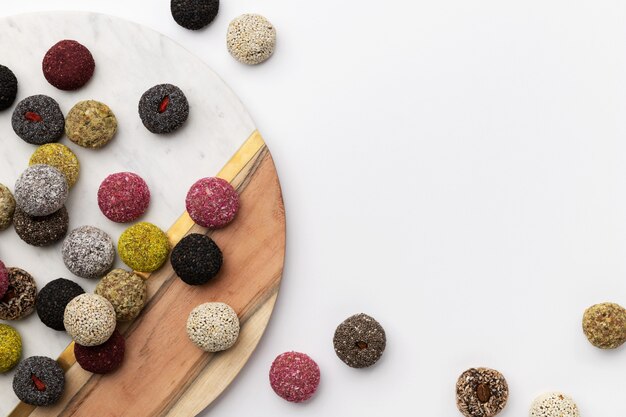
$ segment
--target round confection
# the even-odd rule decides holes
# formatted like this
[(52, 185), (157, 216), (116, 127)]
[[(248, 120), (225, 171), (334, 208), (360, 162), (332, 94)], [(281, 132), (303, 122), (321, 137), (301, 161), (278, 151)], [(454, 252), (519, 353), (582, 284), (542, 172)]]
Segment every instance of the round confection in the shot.
[(15, 100), (17, 94), (18, 86), (18, 82), (16, 77), (12, 71), (7, 67), (3, 65), (0, 65), (0, 111), (4, 110), (8, 108), (12, 105)]
[(176, 245), (172, 251), (171, 258), (171, 265), (178, 276), (186, 283), (190, 285), (200, 285), (205, 283), (216, 276), (222, 265), (223, 258), (221, 250), (211, 238), (205, 235), (194, 233), (186, 236)]
[(121, 235), (118, 242), (118, 250), (120, 257), (124, 263), (134, 270), (144, 272), (151, 272), (160, 268), (167, 259), (169, 253), (170, 247), (167, 236), (163, 231), (153, 224), (146, 222), (140, 222), (126, 229)]
[(256, 14), (244, 14), (231, 21), (228, 28), (227, 37), (227, 48), (231, 55), (238, 61), (245, 64), (252, 65), (260, 64), (269, 58), (274, 52), (276, 41), (276, 31), (273, 25), (263, 16)]
[(0, 324), (0, 373), (4, 373), (10, 370), (19, 362), (22, 351), (22, 344), (20, 334), (12, 327), (5, 324)]
[(2, 299), (8, 289), (9, 284), (8, 271), (5, 265), (1, 260), (0, 262), (0, 299)]
[(97, 196), (99, 208), (106, 217), (114, 222), (123, 223), (135, 220), (143, 215), (149, 206), (150, 198), (150, 192), (146, 183), (141, 177), (136, 174), (129, 172), (120, 172), (108, 176), (100, 185)]
[(29, 160), (29, 165), (43, 164), (52, 166), (60, 171), (66, 178), (69, 188), (73, 187), (78, 180), (80, 165), (76, 156), (67, 146), (56, 143), (49, 144), (45, 144), (37, 148)]
[(551, 392), (542, 395), (535, 399), (530, 410), (530, 417), (578, 417), (580, 416), (578, 408), (574, 401), (568, 396), (559, 392)]
[(18, 207), (15, 212), (14, 219), (14, 223), (15, 231), (22, 240), (30, 245), (40, 247), (50, 245), (64, 238), (67, 233), (69, 221), (68, 211), (63, 207), (57, 211), (46, 216), (40, 216), (36, 217), (30, 216)]
[(187, 324), (187, 333), (191, 341), (201, 349), (208, 352), (216, 352), (225, 350), (231, 347), (236, 341), (239, 335), (240, 325), (238, 317), (235, 311), (227, 304), (219, 302), (210, 302), (199, 305), (192, 310), (188, 317)]
[(54, 360), (48, 357), (36, 356), (28, 358), (21, 362), (17, 368), (13, 381), (13, 389), (18, 398), (24, 403), (36, 406), (47, 406), (55, 404), (59, 399), (63, 392), (65, 384), (65, 379), (64, 372), (60, 365)]
[(9, 286), (2, 299), (0, 299), (0, 320), (18, 320), (32, 313), (34, 310), (37, 292), (36, 284), (32, 276), (27, 272), (18, 268), (8, 268), (8, 276)]
[(239, 208), (239, 197), (237, 192), (229, 182), (223, 179), (214, 177), (200, 179), (192, 185), (186, 197), (186, 208), (190, 216), (195, 222), (201, 226), (213, 229), (224, 227), (233, 220)]
[(460, 412), (466, 417), (492, 417), (500, 413), (507, 403), (508, 397), (508, 386), (506, 381), (502, 374), (495, 370), (487, 368), (474, 368), (466, 370), (459, 378), (456, 387), (456, 396), (457, 406)]
[(95, 227), (89, 226), (82, 226), (73, 230), (64, 241), (62, 247), (62, 258), (67, 268), (74, 274), (80, 277), (93, 279), (102, 277), (110, 270), (113, 264), (115, 256), (115, 250), (113, 241), (105, 232)]
[(145, 303), (147, 296), (147, 287), (144, 279), (133, 273), (122, 269), (114, 269), (105, 276), (97, 285), (95, 289), (95, 293), (107, 299), (113, 306), (118, 321), (128, 321), (134, 319), (141, 311)]
[(12, 193), (4, 184), (0, 184), (0, 231), (7, 229), (10, 224), (11, 224), (16, 206), (16, 203)]
[(85, 85), (91, 78), (94, 72), (95, 64), (93, 57), (89, 50), (84, 46), (78, 42), (73, 40), (62, 40), (51, 47), (45, 55), (42, 64), (42, 70), (47, 81), (52, 85), (59, 89), (68, 91), (78, 89)]
[(348, 318), (338, 326), (335, 332), (333, 341), (334, 349), (338, 357), (347, 365), (354, 368), (365, 368), (373, 365), (381, 358), (386, 346), (386, 335), (382, 326), (373, 318), (365, 314), (360, 313), (352, 316)]
[(86, 371), (98, 374), (106, 374), (115, 371), (123, 362), (125, 350), (125, 340), (119, 331), (115, 330), (107, 341), (100, 345), (96, 346), (84, 346), (77, 343), (74, 344), (74, 354), (79, 365)]
[(100, 102), (92, 100), (78, 102), (69, 112), (65, 124), (65, 133), (71, 141), (82, 147), (95, 149), (103, 147), (112, 140), (117, 130), (117, 120), (114, 114), (108, 106)]
[(622, 345), (626, 340), (626, 310), (618, 304), (612, 303), (602, 303), (591, 306), (587, 309), (583, 316), (583, 330), (590, 343), (599, 348), (604, 349), (613, 349)]
[(298, 403), (303, 402), (311, 398), (318, 388), (320, 381), (320, 370), (316, 362), (307, 355), (299, 352), (286, 352), (276, 357), (272, 364), (269, 374), (270, 384), (275, 393), (287, 401)]
[(102, 344), (108, 340), (115, 329), (116, 323), (116, 316), (112, 304), (106, 299), (98, 295), (86, 293), (79, 295), (71, 300), (66, 306), (64, 314), (64, 326), (68, 334), (75, 342), (84, 346), (96, 346)]
[(144, 93), (140, 99), (138, 107), (140, 117), (145, 127), (151, 132), (157, 134), (169, 133), (175, 131), (184, 124), (188, 117), (189, 113), (189, 104), (184, 94), (180, 88), (171, 84), (160, 84), (149, 89)]
[(81, 286), (74, 282), (63, 278), (59, 278), (50, 282), (42, 288), (37, 296), (36, 305), (37, 313), (42, 323), (51, 328), (58, 331), (64, 331), (65, 329), (63, 321), (65, 309), (67, 305), (71, 300), (85, 292)]
[(65, 122), (63, 114), (57, 102), (50, 97), (43, 95), (36, 95), (25, 98), (18, 103), (12, 115), (12, 127), (16, 134), (27, 143), (38, 145), (55, 142), (62, 138)]
[(28, 167), (21, 175), (16, 182), (15, 187), (15, 195), (16, 205), (29, 215), (34, 216), (45, 216), (53, 213), (61, 209), (67, 200), (69, 192), (67, 182), (64, 175), (57, 169), (48, 165), (39, 164)]
[(171, 12), (174, 19), (180, 26), (190, 30), (198, 30), (206, 26), (214, 20), (218, 13), (219, 7), (219, 0), (171, 0)]

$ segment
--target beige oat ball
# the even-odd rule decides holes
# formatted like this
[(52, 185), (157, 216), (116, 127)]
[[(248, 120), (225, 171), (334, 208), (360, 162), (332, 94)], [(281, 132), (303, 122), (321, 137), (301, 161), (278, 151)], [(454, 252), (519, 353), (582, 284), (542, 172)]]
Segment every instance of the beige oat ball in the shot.
[(580, 416), (578, 408), (574, 401), (568, 396), (559, 392), (551, 392), (549, 393), (543, 394), (534, 400), (530, 410), (530, 417), (578, 417)]
[(107, 341), (115, 329), (116, 325), (116, 316), (114, 308), (108, 300), (101, 296), (94, 294), (82, 294), (71, 300), (66, 306), (64, 314), (64, 326), (69, 336), (77, 343), (83, 346), (96, 346), (102, 344)]
[(603, 303), (590, 306), (583, 315), (583, 331), (590, 342), (595, 346), (602, 349), (613, 349), (622, 345), (626, 340), (626, 309), (615, 303)]
[(240, 325), (236, 312), (227, 304), (219, 302), (208, 302), (200, 305), (194, 308), (189, 315), (187, 323), (187, 332), (191, 341), (203, 350), (209, 352), (216, 352), (225, 350), (231, 347), (236, 341), (239, 335)]
[(4, 230), (8, 228), (12, 221), (16, 206), (16, 203), (12, 193), (4, 184), (0, 184), (0, 231)]
[(229, 25), (227, 35), (227, 47), (230, 54), (238, 61), (245, 64), (252, 65), (260, 64), (269, 58), (274, 52), (276, 41), (276, 31), (273, 25), (263, 16), (256, 14), (244, 14), (232, 20)]
[(94, 293), (107, 299), (112, 305), (115, 311), (118, 321), (129, 321), (135, 318), (141, 311), (145, 303), (147, 295), (147, 287), (144, 279), (133, 273), (122, 269), (114, 269), (105, 276), (97, 285)]

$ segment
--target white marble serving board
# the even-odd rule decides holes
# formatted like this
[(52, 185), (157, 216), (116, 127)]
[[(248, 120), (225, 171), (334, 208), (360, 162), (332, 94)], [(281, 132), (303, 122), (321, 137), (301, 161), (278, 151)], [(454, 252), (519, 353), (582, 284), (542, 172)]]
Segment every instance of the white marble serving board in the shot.
[[(164, 36), (148, 28), (117, 18), (99, 14), (72, 12), (54, 12), (22, 15), (0, 19), (0, 63), (11, 68), (18, 78), (19, 88), (17, 100), (13, 107), (0, 113), (0, 181), (12, 190), (16, 179), (27, 166), (30, 156), (36, 147), (21, 140), (11, 129), (11, 114), (18, 101), (30, 95), (46, 94), (58, 101), (64, 114), (79, 100), (94, 99), (110, 105), (118, 120), (118, 132), (113, 141), (101, 150), (82, 149), (64, 137), (60, 142), (70, 147), (77, 155), (81, 164), (80, 180), (71, 191), (67, 206), (70, 217), (70, 229), (87, 224), (102, 228), (116, 241), (126, 225), (113, 223), (102, 215), (97, 205), (96, 195), (99, 184), (109, 174), (122, 171), (132, 171), (143, 177), (149, 185), (152, 197), (149, 211), (139, 220), (153, 222), (165, 230), (185, 211), (184, 198), (190, 185), (198, 178), (215, 175), (255, 129), (253, 122), (236, 96), (210, 68), (191, 53)], [(0, 233), (0, 259), (8, 266), (16, 266), (31, 272), (40, 288), (53, 279), (61, 277), (75, 280), (88, 292), (92, 292), (97, 281), (76, 277), (65, 268), (60, 255), (60, 243), (46, 248), (35, 248), (21, 241), (11, 227)], [(61, 39), (75, 39), (90, 49), (96, 62), (96, 70), (93, 78), (86, 86), (76, 92), (64, 92), (48, 84), (42, 73), (41, 61), (48, 48)], [(170, 135), (153, 135), (144, 128), (137, 113), (137, 104), (142, 93), (153, 85), (166, 82), (178, 85), (185, 93), (190, 104), (190, 117), (182, 128)], [(70, 341), (66, 333), (48, 329), (34, 313), (23, 320), (7, 323), (17, 328), (23, 338), (23, 358), (35, 355), (57, 357)], [(13, 372), (0, 375), (0, 414), (7, 414), (18, 402), (11, 388)], [(124, 266), (118, 258), (115, 266)]]

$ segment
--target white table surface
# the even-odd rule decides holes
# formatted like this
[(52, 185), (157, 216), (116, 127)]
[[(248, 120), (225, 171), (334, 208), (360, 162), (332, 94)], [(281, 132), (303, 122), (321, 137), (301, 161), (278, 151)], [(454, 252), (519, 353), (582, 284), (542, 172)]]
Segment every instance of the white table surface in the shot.
[[(603, 2), (460, 0), (428, 1), (223, 1), (217, 21), (197, 34), (178, 27), (170, 17), (168, 0), (86, 2), (74, 0), (35, 0), (2, 3), (1, 15), (50, 9), (93, 10), (121, 16), (155, 28), (193, 51), (223, 77), (243, 101), (272, 150), (283, 185), (289, 227), (286, 269), (275, 313), (256, 353), (230, 388), (204, 414), (214, 416), (378, 416), (382, 415), (457, 416), (453, 390), (457, 376), (469, 366), (488, 366), (501, 370), (508, 380), (512, 397), (501, 417), (525, 416), (533, 398), (546, 390), (562, 390), (576, 398), (583, 416), (622, 417), (626, 414), (624, 371), (626, 348), (606, 353), (588, 345), (579, 326), (583, 310), (593, 303), (611, 300), (626, 305), (626, 4), (613, 0)], [(388, 349), (380, 363), (368, 370), (351, 370), (336, 358), (331, 345), (334, 327), (348, 315), (363, 311), (376, 317), (388, 331)], [(316, 358), (322, 370), (322, 382), (316, 397), (308, 404), (292, 405), (273, 395), (266, 374), (274, 357), (285, 350), (301, 350)], [(227, 22), (245, 11), (267, 15), (277, 28), (279, 44), (275, 56), (261, 67), (244, 67), (231, 58), (225, 48)]]

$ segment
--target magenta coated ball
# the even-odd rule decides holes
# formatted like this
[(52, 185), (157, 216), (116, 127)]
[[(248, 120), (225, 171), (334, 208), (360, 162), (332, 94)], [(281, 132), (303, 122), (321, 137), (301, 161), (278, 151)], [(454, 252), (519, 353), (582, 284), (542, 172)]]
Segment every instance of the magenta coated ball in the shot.
[(1, 260), (0, 262), (0, 298), (1, 300), (4, 296), (9, 286), (8, 271), (5, 265)]
[(229, 182), (223, 179), (214, 177), (200, 179), (191, 186), (186, 198), (186, 208), (193, 221), (201, 226), (211, 229), (222, 228), (231, 222), (234, 218), (239, 208), (239, 197), (237, 192)]
[(101, 184), (98, 191), (98, 204), (103, 214), (109, 219), (115, 222), (124, 223), (135, 220), (142, 216), (148, 208), (150, 200), (150, 192), (146, 183), (140, 176), (130, 172), (120, 172), (108, 176)]
[(307, 355), (303, 353), (295, 352), (285, 352), (277, 357), (272, 364), (269, 375), (270, 383), (273, 390), (282, 398), (290, 402), (303, 402), (311, 398), (318, 388), (320, 380), (320, 370), (316, 362)]

